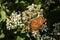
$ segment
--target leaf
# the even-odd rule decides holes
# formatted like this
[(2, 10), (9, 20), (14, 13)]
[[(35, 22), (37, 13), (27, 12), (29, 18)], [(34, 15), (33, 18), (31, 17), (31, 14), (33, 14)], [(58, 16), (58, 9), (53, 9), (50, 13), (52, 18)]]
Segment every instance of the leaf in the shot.
[(31, 37), (30, 36), (27, 32), (27, 37)]
[(37, 4), (39, 3), (39, 0), (34, 0), (34, 3)]
[(0, 5), (3, 1), (4, 0), (0, 0)]
[(21, 33), (26, 33), (25, 29), (23, 29), (22, 28)]
[(0, 34), (0, 38), (4, 38), (6, 36), (3, 34), (4, 33)]
[(19, 2), (25, 4), (25, 2), (23, 1)]
[(40, 8), (41, 8), (42, 4), (40, 2), (40, 5), (39, 3), (37, 7)]
[(25, 39), (19, 36), (18, 35), (16, 40), (23, 40)]
[(5, 20), (7, 17), (6, 16), (6, 12), (2, 10), (1, 13), (1, 19)]
[(11, 11), (8, 9), (6, 9), (6, 12), (9, 13)]
[(19, 1), (20, 0), (16, 0), (15, 3), (18, 3)]
[(40, 40), (40, 37), (36, 36), (38, 37), (35, 39)]

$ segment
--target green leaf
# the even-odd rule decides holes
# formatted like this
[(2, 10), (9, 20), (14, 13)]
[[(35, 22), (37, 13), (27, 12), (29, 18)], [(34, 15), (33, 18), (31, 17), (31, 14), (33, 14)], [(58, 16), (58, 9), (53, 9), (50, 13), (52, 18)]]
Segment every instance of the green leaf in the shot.
[(20, 0), (16, 0), (15, 3), (18, 3), (19, 1)]
[(23, 1), (19, 2), (25, 4), (25, 2)]
[(7, 17), (6, 16), (6, 12), (2, 10), (1, 13), (1, 19), (5, 20)]
[(6, 9), (6, 12), (9, 13), (11, 11), (8, 9)]
[(39, 3), (39, 0), (34, 0), (34, 3), (37, 4)]
[(38, 40), (40, 40), (40, 37), (35, 38)]
[(36, 7), (41, 8), (41, 4), (40, 4)]
[(0, 0), (0, 5), (3, 1), (4, 0)]
[(23, 40), (25, 39), (19, 36), (18, 35), (16, 40)]
[(27, 37), (31, 37), (30, 36), (27, 32)]
[(0, 38), (4, 38), (6, 36), (3, 34), (4, 33), (0, 34)]
[(23, 29), (22, 28), (21, 33), (26, 33), (25, 29)]

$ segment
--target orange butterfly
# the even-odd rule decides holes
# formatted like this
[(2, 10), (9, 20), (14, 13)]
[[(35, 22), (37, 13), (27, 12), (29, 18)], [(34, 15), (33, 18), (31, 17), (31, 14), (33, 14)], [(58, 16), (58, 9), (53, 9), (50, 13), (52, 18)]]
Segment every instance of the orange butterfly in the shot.
[(32, 31), (34, 31), (42, 27), (43, 23), (45, 23), (46, 19), (45, 18), (37, 17), (39, 18), (35, 18), (35, 19), (31, 21), (31, 27)]

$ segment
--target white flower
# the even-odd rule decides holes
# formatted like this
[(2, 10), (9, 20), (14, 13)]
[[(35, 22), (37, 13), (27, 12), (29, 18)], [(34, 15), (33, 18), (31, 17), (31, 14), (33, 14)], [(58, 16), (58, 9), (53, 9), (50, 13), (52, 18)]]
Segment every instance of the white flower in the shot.
[(21, 16), (20, 15), (22, 14), (17, 14), (17, 12), (15, 13), (16, 12), (12, 13), (10, 17), (8, 18), (7, 19), (6, 23), (7, 29), (10, 29), (8, 30), (16, 28), (19, 24), (20, 26), (21, 20)]
[(7, 30), (10, 30), (10, 26), (9, 26), (5, 28), (9, 29)]
[(24, 26), (24, 24), (20, 24), (20, 26)]
[(57, 33), (57, 35), (60, 35), (60, 33)]
[(27, 18), (24, 17), (21, 19), (25, 20)]

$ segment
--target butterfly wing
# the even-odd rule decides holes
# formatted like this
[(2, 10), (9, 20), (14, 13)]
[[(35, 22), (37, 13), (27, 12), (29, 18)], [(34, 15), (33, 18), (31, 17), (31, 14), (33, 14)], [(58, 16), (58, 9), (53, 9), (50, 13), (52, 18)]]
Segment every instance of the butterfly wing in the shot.
[(44, 24), (42, 23), (45, 23), (46, 19), (44, 18), (36, 18), (36, 20), (40, 26)]
[(31, 25), (32, 30), (36, 30), (42, 27), (43, 23), (45, 23), (46, 19), (42, 18), (38, 17), (40, 18), (35, 18), (37, 19), (32, 20)]
[(38, 29), (39, 25), (36, 20), (32, 20), (31, 25), (32, 30), (34, 30)]

